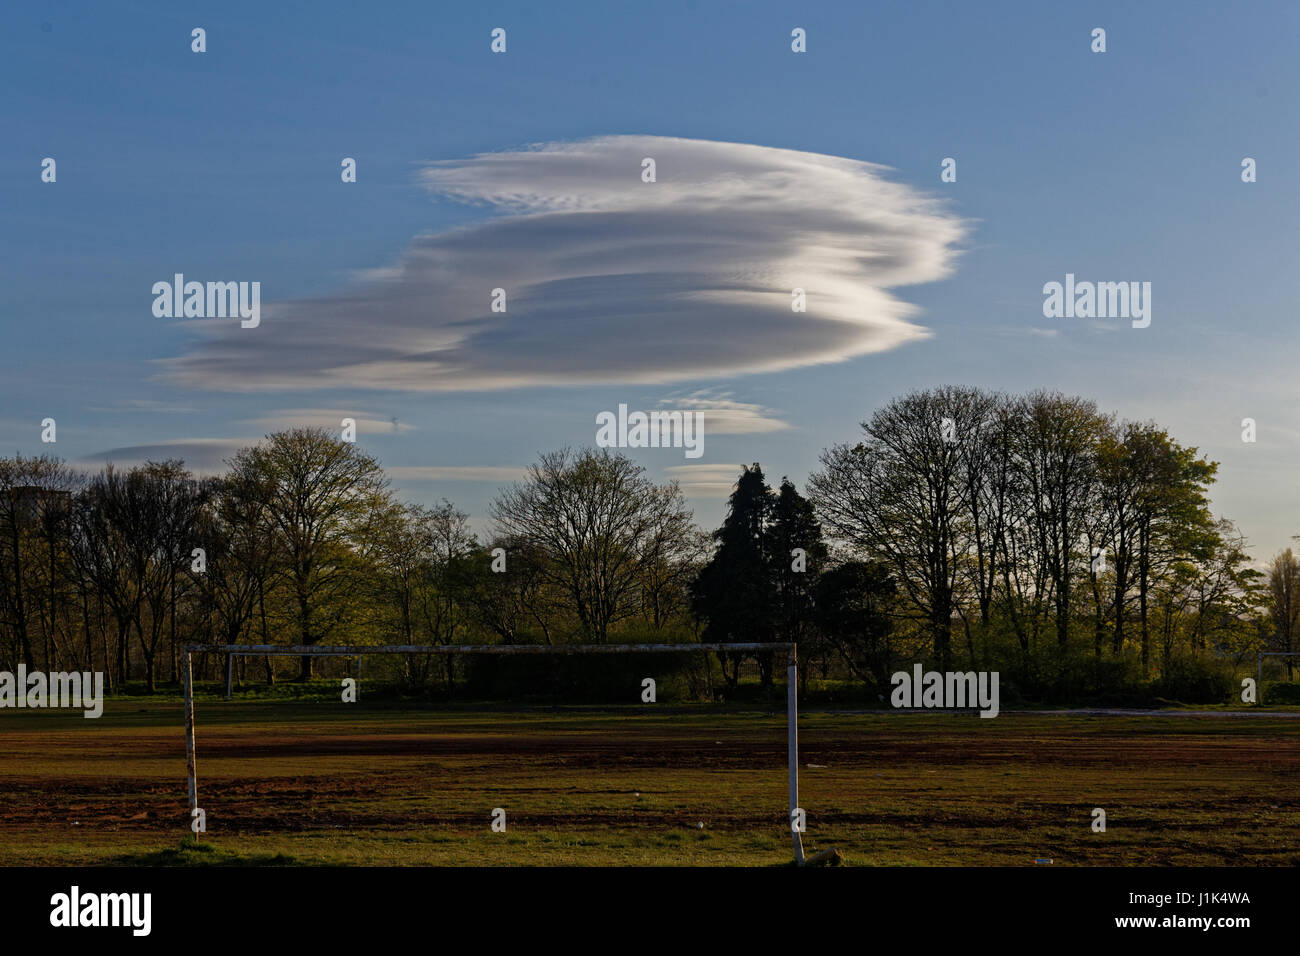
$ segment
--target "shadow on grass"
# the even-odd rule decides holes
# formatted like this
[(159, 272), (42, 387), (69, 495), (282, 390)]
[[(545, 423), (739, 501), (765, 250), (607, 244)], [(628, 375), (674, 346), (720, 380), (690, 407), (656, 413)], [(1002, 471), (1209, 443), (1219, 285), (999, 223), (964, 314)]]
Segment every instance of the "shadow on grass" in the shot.
[(283, 854), (263, 854), (243, 855), (226, 851), (209, 844), (183, 839), (176, 849), (162, 849), (155, 852), (124, 855), (105, 861), (107, 865), (121, 866), (238, 867), (263, 866), (285, 867), (309, 865)]

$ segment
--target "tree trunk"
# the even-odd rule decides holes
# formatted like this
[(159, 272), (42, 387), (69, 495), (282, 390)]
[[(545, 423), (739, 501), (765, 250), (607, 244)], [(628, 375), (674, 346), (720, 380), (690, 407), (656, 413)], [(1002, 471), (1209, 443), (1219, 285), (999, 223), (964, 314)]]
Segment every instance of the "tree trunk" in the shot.
[(1140, 569), (1139, 601), (1142, 669), (1143, 677), (1150, 677), (1150, 641), (1148, 615), (1148, 573), (1144, 562)]
[(733, 691), (738, 687), (739, 673), (739, 660), (738, 658), (733, 661), (734, 667), (734, 675), (728, 672), (727, 666), (730, 655), (725, 651), (719, 651), (718, 656), (720, 661), (725, 682), (728, 689)]
[(1117, 555), (1115, 564), (1116, 580), (1115, 588), (1114, 629), (1112, 637), (1113, 656), (1117, 658), (1122, 654), (1124, 636), (1124, 622), (1123, 618), (1124, 606), (1124, 583), (1127, 579), (1127, 560), (1121, 560)]
[(934, 633), (934, 650), (939, 662), (939, 670), (946, 672), (951, 671), (951, 607), (947, 601), (943, 601), (935, 612), (933, 621)]
[(170, 574), (169, 589), (170, 616), (169, 631), (169, 637), (172, 683), (176, 682), (178, 671), (178, 656), (176, 642), (176, 602), (175, 579), (175, 568), (173, 567)]
[(119, 684), (124, 690), (127, 681), (129, 662), (127, 646), (129, 638), (129, 622), (124, 623), (119, 618), (118, 622), (118, 639), (117, 656)]
[(972, 670), (978, 669), (978, 664), (973, 639), (972, 631), (967, 616), (963, 613), (961, 618), (967, 642), (968, 652)]
[[(267, 621), (264, 600), (264, 583), (261, 577), (258, 577), (258, 596), (261, 638), (264, 645), (269, 644)], [(264, 657), (266, 681), (267, 686), (274, 686), (274, 674), (269, 655)]]
[(86, 670), (94, 670), (93, 663), (93, 654), (92, 631), (90, 620), (87, 594), (84, 586), (79, 586), (84, 633), (85, 633), (86, 665)]

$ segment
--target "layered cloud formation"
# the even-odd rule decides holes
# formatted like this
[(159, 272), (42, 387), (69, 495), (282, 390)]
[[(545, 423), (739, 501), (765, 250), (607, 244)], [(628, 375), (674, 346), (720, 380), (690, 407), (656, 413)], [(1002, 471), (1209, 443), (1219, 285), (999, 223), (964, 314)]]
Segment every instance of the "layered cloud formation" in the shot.
[[(353, 288), (314, 299), (265, 304), (260, 328), (212, 327), (185, 355), (165, 361), (167, 378), (184, 385), (230, 391), (347, 387), (439, 391), (471, 391), (545, 385), (650, 384), (712, 379), (826, 363), (889, 349), (928, 334), (909, 320), (915, 309), (890, 293), (897, 287), (936, 280), (949, 274), (965, 226), (933, 200), (883, 178), (883, 166), (831, 156), (741, 144), (647, 136), (612, 136), (432, 163), (421, 179), (434, 196), (493, 207), (497, 215), (477, 224), (415, 239), (396, 266), (370, 272)], [(493, 288), (506, 290), (507, 312), (494, 314), (490, 307)], [(792, 312), (791, 291), (805, 289), (807, 312)], [(642, 182), (642, 160), (656, 160), (657, 182)]]

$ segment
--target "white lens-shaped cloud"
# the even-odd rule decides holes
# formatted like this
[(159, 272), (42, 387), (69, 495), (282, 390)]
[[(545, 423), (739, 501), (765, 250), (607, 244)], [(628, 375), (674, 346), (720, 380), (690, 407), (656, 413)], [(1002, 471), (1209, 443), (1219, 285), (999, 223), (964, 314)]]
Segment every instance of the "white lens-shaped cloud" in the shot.
[[(899, 346), (929, 334), (909, 320), (916, 310), (890, 293), (896, 287), (936, 280), (949, 274), (966, 226), (935, 200), (884, 178), (884, 167), (862, 161), (753, 145), (647, 136), (613, 136), (433, 163), (422, 171), (422, 181), (435, 196), (494, 207), (498, 214), (478, 224), (415, 238), (399, 264), (371, 271), (357, 286), (310, 300), (263, 303), (261, 325), (253, 331), (230, 321), (210, 326), (183, 356), (165, 360), (166, 378), (185, 385), (233, 391), (338, 387), (441, 391), (617, 383), (653, 384), (717, 378), (838, 361)], [(642, 160), (655, 159), (657, 182), (642, 182)], [(505, 290), (506, 312), (492, 312), (493, 289)], [(807, 311), (792, 310), (792, 289), (803, 289)]]

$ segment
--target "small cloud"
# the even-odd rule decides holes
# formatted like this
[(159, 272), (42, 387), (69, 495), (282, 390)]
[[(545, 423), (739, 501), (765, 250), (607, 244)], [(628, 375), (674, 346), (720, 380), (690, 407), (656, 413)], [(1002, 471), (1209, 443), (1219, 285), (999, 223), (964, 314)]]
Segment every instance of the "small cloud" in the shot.
[(182, 413), (193, 413), (199, 410), (195, 408), (180, 406), (173, 403), (156, 400), (134, 399), (120, 401), (112, 405), (106, 406), (90, 406), (88, 410), (98, 412), (125, 413), (137, 412)]
[(398, 422), (394, 417), (386, 419), (369, 413), (339, 409), (284, 409), (259, 418), (243, 420), (245, 424), (256, 425), (270, 432), (299, 428), (319, 427), (334, 431), (339, 430), (344, 418), (354, 418), (359, 435), (369, 434), (413, 431), (414, 426)]
[(90, 455), (80, 460), (80, 464), (95, 466), (111, 463), (121, 467), (130, 467), (143, 464), (148, 461), (160, 461), (168, 459), (182, 459), (189, 469), (202, 476), (221, 474), (226, 470), (225, 462), (232, 457), (241, 449), (258, 444), (261, 438), (189, 438), (143, 445), (120, 447)]
[(394, 479), (410, 481), (455, 481), (478, 482), (510, 482), (524, 480), (527, 476), (527, 469), (519, 467), (481, 466), (393, 466), (385, 469), (387, 474)]
[(1061, 334), (1061, 329), (1021, 325), (1013, 325), (1009, 326), (995, 326), (990, 328), (989, 333), (1001, 337), (1022, 337), (1028, 335), (1046, 338), (1058, 338)]
[(706, 465), (686, 465), (667, 467), (665, 471), (669, 477), (677, 480), (683, 493), (690, 497), (701, 498), (728, 498), (745, 466), (737, 464), (708, 464)]
[(751, 434), (775, 431), (790, 428), (790, 424), (772, 416), (771, 410), (760, 405), (733, 401), (729, 392), (714, 396), (705, 390), (688, 396), (667, 398), (660, 401), (658, 405), (676, 410), (704, 412), (705, 434)]

